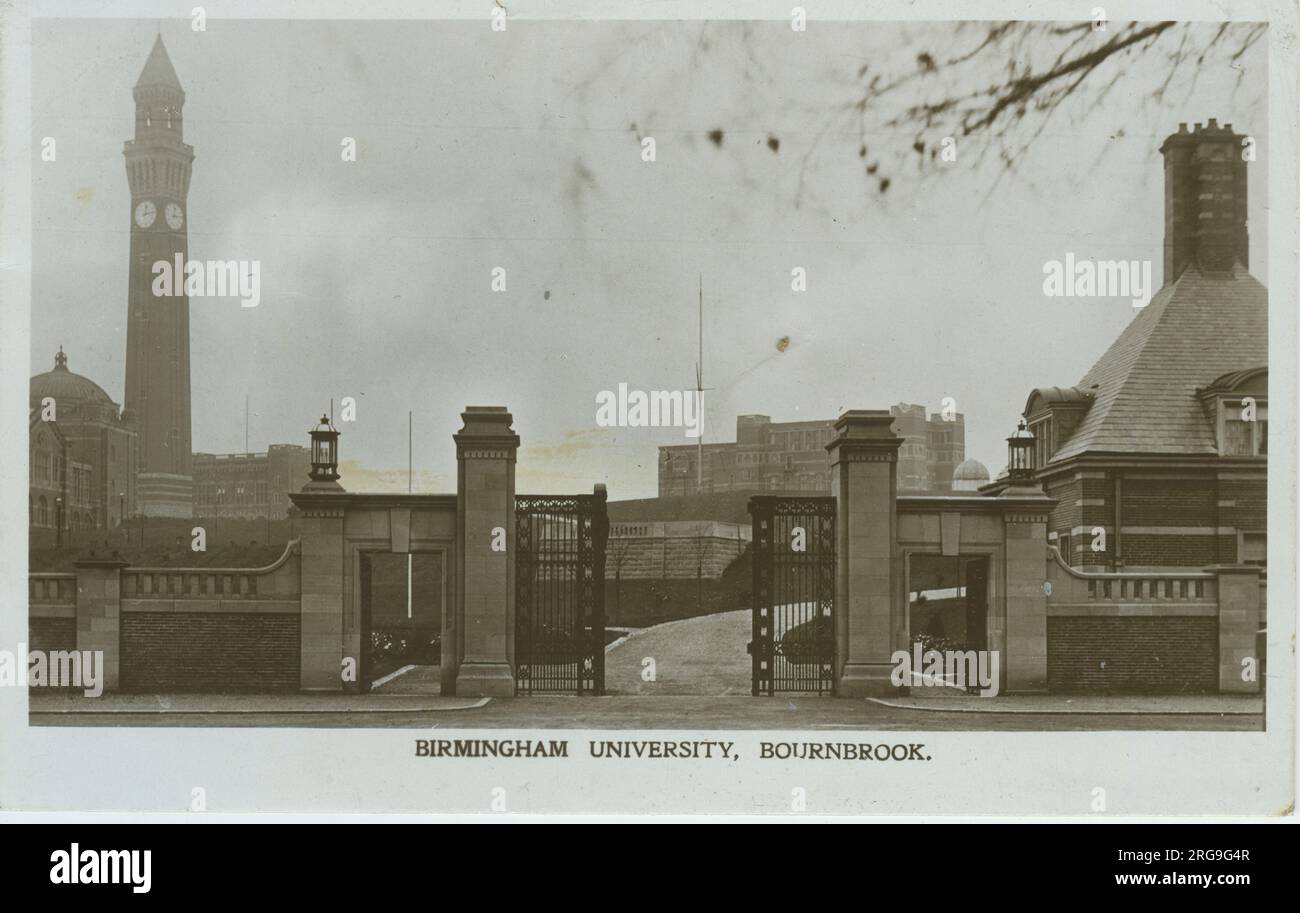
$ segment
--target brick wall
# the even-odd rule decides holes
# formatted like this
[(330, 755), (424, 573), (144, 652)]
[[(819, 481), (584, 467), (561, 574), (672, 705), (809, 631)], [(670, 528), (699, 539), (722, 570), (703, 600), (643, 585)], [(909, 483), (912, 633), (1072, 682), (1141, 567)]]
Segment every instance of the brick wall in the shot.
[[(1243, 531), (1263, 531), (1267, 529), (1267, 480), (1262, 479), (1221, 479), (1219, 483), (1219, 498), (1225, 503), (1219, 510), (1219, 525)], [(1238, 540), (1235, 535), (1220, 536), (1220, 563), (1234, 563), (1237, 559)]]
[(258, 614), (230, 613), (128, 612), (121, 615), (121, 690), (140, 692), (291, 692), (299, 690), (300, 642), (300, 616), (286, 613)]
[(1216, 514), (1216, 483), (1213, 477), (1196, 479), (1186, 478), (1177, 479), (1123, 478), (1123, 522), (1125, 526), (1166, 526), (1187, 527), (1214, 526)]
[[(1063, 558), (1072, 566), (1086, 568), (1108, 567), (1112, 561), (1114, 520), (1112, 505), (1112, 484), (1108, 478), (1078, 478), (1072, 475), (1054, 477), (1044, 484), (1046, 495), (1058, 501), (1048, 520), (1048, 531), (1057, 533), (1059, 537), (1070, 536), (1070, 554), (1063, 553)], [(1091, 549), (1092, 531), (1096, 527), (1105, 528), (1107, 537), (1107, 551), (1097, 553)]]
[[(29, 624), (27, 650), (44, 651), (47, 655), (56, 651), (76, 651), (76, 619), (72, 617), (30, 617)], [(27, 668), (26, 658), (22, 657), (19, 662), (24, 675)], [(73, 692), (81, 692), (81, 688), (74, 685), (68, 685)]]
[[(1263, 531), (1267, 524), (1265, 478), (1218, 478), (1210, 472), (1190, 479), (1182, 469), (1183, 477), (1151, 478), (1121, 474), (1123, 497), (1122, 555), (1125, 567), (1196, 567), (1237, 561), (1237, 530)], [(1113, 568), (1115, 553), (1114, 481), (1110, 472), (1104, 478), (1059, 476), (1045, 482), (1045, 492), (1057, 501), (1047, 529), (1060, 535), (1070, 534), (1075, 566), (1090, 569)], [(1099, 525), (1107, 530), (1106, 552), (1091, 551), (1091, 530)], [(1173, 528), (1168, 534), (1153, 531), (1161, 527)], [(1190, 527), (1204, 532), (1187, 533)]]
[(1080, 497), (1081, 481), (1070, 477), (1057, 477), (1044, 485), (1046, 495), (1058, 501), (1050, 516), (1049, 527), (1051, 531), (1069, 530), (1081, 524), (1082, 520), (1081, 509), (1077, 503)]
[[(77, 649), (76, 636), (76, 619), (72, 617), (29, 617), (28, 649), (48, 652), (59, 651), (72, 651)], [(25, 669), (26, 663), (24, 658), (23, 663)]]
[(1216, 618), (1199, 616), (1121, 617), (1064, 616), (1047, 619), (1047, 670), (1049, 690), (1058, 692), (1143, 693), (1206, 693), (1218, 691), (1218, 630)]
[[(1215, 535), (1199, 535), (1179, 533), (1161, 534), (1141, 533), (1125, 533), (1123, 540), (1123, 555), (1127, 566), (1198, 567), (1219, 563), (1219, 544)], [(1231, 537), (1233, 544), (1225, 563), (1230, 563), (1235, 555), (1235, 537)]]
[[(1049, 533), (1055, 532), (1058, 538), (1052, 542), (1061, 550), (1062, 557), (1068, 565), (1076, 563), (1076, 557), (1081, 540), (1079, 536), (1073, 534), (1072, 530), (1081, 523), (1081, 509), (1078, 505), (1080, 481), (1071, 477), (1059, 477), (1048, 482), (1044, 486), (1045, 494), (1058, 501), (1049, 518), (1047, 528)], [(1070, 536), (1068, 549), (1062, 537)]]
[[(1111, 479), (1088, 477), (1080, 480), (1079, 497), (1087, 502), (1080, 510), (1080, 524), (1085, 530), (1079, 538), (1082, 545), (1080, 566), (1095, 569), (1109, 567), (1114, 559), (1114, 512), (1113, 483)], [(1092, 550), (1093, 530), (1097, 526), (1106, 529), (1106, 549), (1101, 552)]]

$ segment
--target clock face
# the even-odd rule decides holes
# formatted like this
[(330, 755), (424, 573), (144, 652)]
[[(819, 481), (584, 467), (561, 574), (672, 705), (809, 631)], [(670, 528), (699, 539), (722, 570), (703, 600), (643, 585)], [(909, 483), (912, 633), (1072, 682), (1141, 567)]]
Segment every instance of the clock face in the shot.
[(146, 200), (137, 206), (135, 212), (135, 222), (142, 228), (148, 228), (154, 223), (157, 213), (156, 208), (154, 203)]
[(179, 230), (184, 223), (183, 211), (179, 205), (175, 203), (168, 203), (165, 209), (165, 218), (168, 225), (172, 230)]

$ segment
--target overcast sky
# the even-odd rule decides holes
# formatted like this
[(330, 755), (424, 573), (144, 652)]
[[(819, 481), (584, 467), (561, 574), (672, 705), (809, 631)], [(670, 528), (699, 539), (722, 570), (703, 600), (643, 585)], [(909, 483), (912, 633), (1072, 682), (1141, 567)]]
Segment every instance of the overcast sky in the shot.
[[(300, 442), (332, 397), (357, 396), (360, 420), (342, 426), (343, 484), (351, 490), (406, 489), (407, 411), (413, 411), (416, 490), (454, 490), (454, 433), (465, 404), (508, 405), (523, 443), (518, 470), (520, 491), (579, 492), (606, 481), (612, 499), (654, 495), (656, 445), (688, 442), (680, 429), (597, 429), (595, 394), (614, 388), (681, 389), (695, 385), (697, 276), (705, 283), (706, 440), (733, 440), (736, 413), (767, 413), (776, 421), (831, 418), (846, 409), (919, 402), (936, 412), (950, 395), (967, 418), (967, 452), (996, 472), (1005, 462), (1004, 442), (1033, 386), (1075, 384), (1135, 313), (1129, 300), (1044, 298), (1043, 262), (1066, 256), (1152, 260), (1160, 284), (1164, 202), (1159, 142), (1181, 122), (1219, 118), (1267, 149), (1264, 41), (1231, 68), (1206, 69), (1167, 105), (1137, 110), (1133, 101), (1165, 77), (1159, 59), (1134, 64), (1095, 111), (1067, 105), (1009, 175), (960, 146), (958, 160), (932, 176), (896, 167), (888, 194), (863, 175), (859, 130), (844, 128), (845, 76), (864, 62), (913, 57), (926, 35), (888, 24), (822, 24), (796, 36), (787, 24), (671, 23), (513, 23), (501, 34), (481, 22), (210, 22), (206, 33), (170, 21), (161, 30), (186, 94), (185, 139), (196, 149), (188, 211), (191, 258), (262, 262), (261, 306), (242, 309), (234, 298), (191, 301), (194, 450), (243, 451), (245, 396), (251, 401), (250, 449)], [(93, 378), (119, 403), (123, 397), (130, 202), (121, 149), (134, 130), (131, 90), (154, 40), (154, 22), (39, 20), (34, 24), (33, 136), (57, 138), (58, 162), (35, 165), (32, 372), (48, 370), (61, 343), (73, 370)], [(1267, 284), (1264, 168), (1250, 171), (1251, 271)], [(866, 118), (868, 143), (884, 157), (913, 143)], [(340, 161), (342, 137), (358, 139), (357, 162)], [(640, 136), (656, 138), (657, 162), (642, 162)], [(790, 291), (791, 268), (807, 269), (808, 291)], [(507, 291), (491, 291), (491, 270), (507, 269)]]

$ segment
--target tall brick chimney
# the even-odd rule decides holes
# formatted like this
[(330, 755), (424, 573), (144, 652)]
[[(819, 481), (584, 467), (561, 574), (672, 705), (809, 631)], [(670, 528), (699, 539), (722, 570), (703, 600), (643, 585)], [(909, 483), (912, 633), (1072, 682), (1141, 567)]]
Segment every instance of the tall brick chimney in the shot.
[(1248, 268), (1247, 197), (1247, 162), (1242, 158), (1244, 136), (1234, 133), (1230, 124), (1219, 126), (1214, 118), (1206, 124), (1197, 124), (1190, 133), (1185, 122), (1159, 148), (1165, 160), (1165, 199), (1164, 284), (1174, 282), (1189, 265), (1198, 265), (1202, 271), (1231, 271), (1236, 260)]

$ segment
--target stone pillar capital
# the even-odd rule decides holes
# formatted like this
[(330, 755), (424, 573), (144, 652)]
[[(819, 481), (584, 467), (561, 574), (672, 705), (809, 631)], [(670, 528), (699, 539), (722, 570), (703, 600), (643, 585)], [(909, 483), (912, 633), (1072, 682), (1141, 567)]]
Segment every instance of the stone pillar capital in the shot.
[(1015, 480), (1008, 483), (996, 496), (1001, 499), (1024, 500), (1047, 499), (1042, 483), (1037, 480)]
[(837, 436), (826, 446), (833, 464), (845, 462), (896, 462), (898, 449), (903, 442), (902, 438), (895, 436), (893, 426), (894, 417), (886, 410), (848, 410), (833, 424)]
[(513, 416), (502, 406), (468, 406), (461, 414), (463, 428), (453, 435), (458, 460), (477, 459), (505, 459), (514, 462), (520, 440), (512, 427)]
[(1046, 524), (1050, 516), (1051, 511), (1056, 502), (1055, 500), (1044, 498), (1042, 504), (1032, 504), (1018, 503), (1005, 509), (1002, 514), (1005, 525), (1028, 524)]

